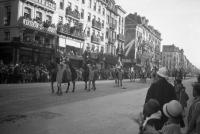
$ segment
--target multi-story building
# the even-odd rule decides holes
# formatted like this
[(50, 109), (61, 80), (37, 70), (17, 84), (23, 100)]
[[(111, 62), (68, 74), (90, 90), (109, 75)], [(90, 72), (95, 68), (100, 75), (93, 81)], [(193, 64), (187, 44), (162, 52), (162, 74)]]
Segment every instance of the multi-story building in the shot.
[(136, 13), (134, 14), (128, 14), (130, 15), (126, 16), (125, 25), (125, 55), (135, 63), (140, 66), (144, 68), (149, 68), (150, 70), (153, 66), (158, 67), (161, 56), (160, 58), (160, 53), (161, 37), (161, 33), (148, 24), (148, 20), (144, 17), (142, 17)]
[(44, 63), (50, 60), (54, 54), (54, 51), (56, 47), (57, 34), (56, 27), (53, 23), (52, 25), (53, 16), (56, 10), (56, 3), (52, 0), (11, 0), (7, 1), (3, 0), (0, 0), (0, 55), (0, 59), (2, 59), (4, 63), (34, 63), (38, 63), (42, 62)]
[[(88, 1), (82, 0), (79, 1), (75, 0), (58, 0), (57, 3), (56, 17), (59, 24), (58, 26), (59, 42), (60, 53), (61, 52), (67, 51), (67, 55), (72, 58), (78, 55), (82, 55), (84, 51), (90, 51), (92, 59), (97, 59), (99, 51), (100, 52), (108, 54), (116, 55), (116, 48), (119, 46), (123, 48), (124, 36), (123, 38), (124, 32), (124, 23), (125, 11), (121, 7), (116, 5), (114, 0), (86, 0)], [(117, 41), (117, 36), (120, 32), (118, 40)], [(120, 21), (117, 23), (118, 19)]]
[(116, 53), (118, 56), (120, 61), (122, 61), (122, 57), (124, 54), (123, 49), (124, 51), (124, 46), (125, 38), (124, 34), (125, 30), (125, 16), (126, 12), (121, 6), (117, 5), (116, 7), (117, 7), (118, 18), (117, 23), (117, 45), (116, 43), (117, 47)]
[(180, 51), (178, 47), (177, 48), (174, 44), (172, 45), (163, 45), (162, 54), (162, 66), (165, 66), (167, 69), (172, 71), (173, 70), (180, 68)]

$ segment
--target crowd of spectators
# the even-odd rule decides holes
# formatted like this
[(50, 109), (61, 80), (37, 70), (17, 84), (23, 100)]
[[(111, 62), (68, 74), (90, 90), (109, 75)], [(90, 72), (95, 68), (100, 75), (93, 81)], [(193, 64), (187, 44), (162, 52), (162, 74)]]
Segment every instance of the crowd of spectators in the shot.
[(40, 82), (45, 82), (49, 81), (49, 74), (47, 68), (47, 66), (43, 64), (38, 65), (26, 64), (17, 64), (13, 65), (13, 64), (6, 65), (1, 63), (0, 66), (0, 82), (1, 84), (5, 83), (23, 83)]

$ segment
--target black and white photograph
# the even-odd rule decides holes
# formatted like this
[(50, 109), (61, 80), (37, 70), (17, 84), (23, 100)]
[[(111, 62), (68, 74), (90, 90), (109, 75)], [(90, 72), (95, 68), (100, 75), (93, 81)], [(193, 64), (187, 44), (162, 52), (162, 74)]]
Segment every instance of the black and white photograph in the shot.
[(200, 0), (0, 0), (0, 134), (7, 134), (200, 134), (200, 28)]

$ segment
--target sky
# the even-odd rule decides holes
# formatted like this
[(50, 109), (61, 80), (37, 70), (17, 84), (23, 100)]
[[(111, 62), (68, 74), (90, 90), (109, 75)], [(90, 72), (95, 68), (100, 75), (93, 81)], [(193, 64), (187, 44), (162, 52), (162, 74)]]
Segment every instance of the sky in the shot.
[(191, 63), (197, 67), (200, 68), (200, 17), (200, 0), (115, 0), (116, 4), (121, 6), (127, 13), (128, 14), (137, 12), (138, 15), (145, 16), (149, 21), (149, 25), (151, 25), (156, 29), (161, 32), (161, 36), (162, 40), (161, 45), (168, 45), (175, 44), (175, 46), (179, 47), (179, 48), (184, 50), (184, 53)]

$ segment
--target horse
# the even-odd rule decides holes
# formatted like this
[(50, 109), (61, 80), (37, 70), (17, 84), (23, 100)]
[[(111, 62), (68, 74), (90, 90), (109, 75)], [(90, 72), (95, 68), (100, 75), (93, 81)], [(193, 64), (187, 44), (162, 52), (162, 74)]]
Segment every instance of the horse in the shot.
[(66, 80), (66, 81), (68, 84), (67, 88), (65, 92), (68, 93), (70, 85), (70, 83), (71, 81), (73, 85), (73, 89), (72, 92), (75, 92), (75, 82), (77, 78), (77, 72), (75, 68), (70, 64), (72, 63), (66, 63), (69, 65), (70, 73), (67, 74), (72, 76), (68, 77), (69, 78), (71, 78)]

